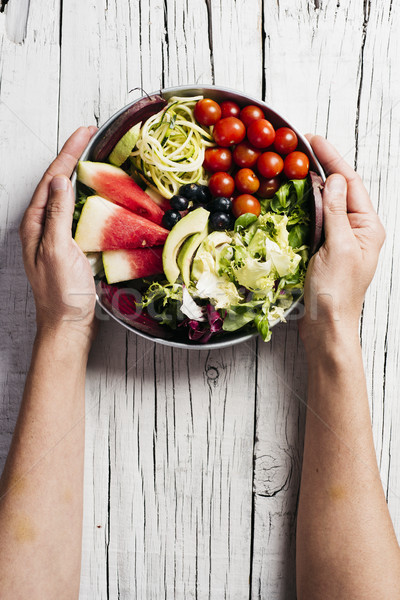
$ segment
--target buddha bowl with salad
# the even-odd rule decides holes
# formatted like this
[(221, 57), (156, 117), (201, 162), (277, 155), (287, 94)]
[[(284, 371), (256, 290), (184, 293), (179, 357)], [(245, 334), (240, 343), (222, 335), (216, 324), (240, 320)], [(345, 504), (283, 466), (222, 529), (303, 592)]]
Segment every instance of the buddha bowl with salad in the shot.
[(117, 113), (96, 134), (82, 156), (73, 179), (76, 191), (73, 236), (90, 262), (97, 285), (97, 301), (113, 318), (142, 336), (172, 346), (205, 348), (227, 346), (258, 334), (267, 342), (271, 336), (271, 327), (285, 319), (301, 300), (308, 261), (322, 241), (322, 188), (324, 175), (306, 140), (279, 115), (260, 102), (233, 91), (216, 88), (186, 88), (182, 87), (143, 97)]

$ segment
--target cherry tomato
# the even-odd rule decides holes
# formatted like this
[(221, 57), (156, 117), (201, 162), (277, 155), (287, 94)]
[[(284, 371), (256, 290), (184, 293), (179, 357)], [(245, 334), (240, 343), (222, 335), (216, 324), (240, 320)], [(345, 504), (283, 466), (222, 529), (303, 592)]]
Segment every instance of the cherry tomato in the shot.
[(207, 126), (215, 125), (215, 124), (221, 117), (221, 109), (219, 105), (214, 101), (205, 97), (204, 99), (198, 101), (195, 107), (194, 112), (195, 119), (201, 124)]
[(215, 142), (220, 146), (224, 147), (228, 147), (234, 144), (238, 144), (244, 139), (246, 132), (244, 124), (240, 120), (235, 117), (227, 117), (222, 119), (221, 119), (216, 123), (213, 134)]
[(241, 193), (254, 194), (259, 189), (260, 183), (258, 178), (255, 173), (250, 168), (244, 168), (239, 170), (236, 174), (235, 178), (235, 182), (236, 190)]
[(224, 172), (215, 172), (211, 177), (209, 181), (209, 189), (212, 195), (216, 197), (229, 197), (233, 194), (235, 187), (235, 183), (233, 178), (228, 174)]
[(266, 148), (272, 144), (275, 138), (275, 131), (271, 123), (265, 119), (261, 119), (252, 122), (249, 126), (247, 130), (247, 136), (250, 143), (257, 148)]
[(240, 113), (240, 119), (245, 125), (247, 127), (253, 122), (257, 120), (264, 119), (264, 114), (262, 110), (258, 107), (254, 105), (248, 105), (243, 108)]
[(270, 179), (260, 178), (260, 186), (258, 190), (257, 194), (260, 198), (264, 198), (268, 199), (273, 197), (279, 188), (280, 186), (280, 181), (279, 177), (275, 177)]
[(258, 159), (257, 164), (257, 168), (260, 174), (267, 179), (278, 176), (282, 172), (284, 164), (282, 157), (278, 154), (274, 152), (264, 152)]
[(205, 151), (205, 156), (204, 160), (203, 165), (206, 170), (211, 172), (224, 171), (229, 171), (232, 165), (232, 154), (230, 150), (226, 148), (210, 148)]
[(243, 194), (234, 198), (232, 205), (232, 211), (235, 217), (237, 218), (242, 215), (248, 213), (252, 213), (259, 217), (261, 210), (260, 202), (253, 196), (248, 194)]
[(233, 152), (233, 159), (236, 164), (240, 167), (253, 167), (256, 163), (258, 158), (261, 154), (261, 150), (255, 148), (246, 140), (245, 140), (236, 146)]
[(240, 108), (235, 102), (229, 101), (223, 101), (220, 106), (222, 115), (222, 119), (230, 116), (237, 117), (239, 116), (240, 112)]
[(277, 152), (281, 154), (288, 154), (296, 149), (298, 143), (298, 139), (296, 134), (291, 128), (283, 127), (276, 130), (276, 134), (274, 142), (274, 146)]
[(302, 152), (296, 151), (287, 155), (284, 161), (284, 173), (288, 179), (303, 179), (307, 176), (309, 169), (309, 158)]

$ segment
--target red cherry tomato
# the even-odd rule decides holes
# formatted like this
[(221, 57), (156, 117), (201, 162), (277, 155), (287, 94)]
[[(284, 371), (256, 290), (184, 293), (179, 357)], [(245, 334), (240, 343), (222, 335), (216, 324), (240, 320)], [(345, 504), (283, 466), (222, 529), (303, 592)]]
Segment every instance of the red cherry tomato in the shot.
[(233, 152), (233, 159), (236, 164), (240, 167), (253, 167), (256, 163), (258, 158), (261, 154), (260, 150), (255, 148), (246, 140), (245, 140), (236, 146)]
[(247, 127), (253, 122), (257, 120), (264, 119), (264, 114), (262, 110), (258, 107), (254, 105), (248, 105), (243, 108), (240, 113), (240, 119), (245, 125)]
[(274, 152), (264, 152), (258, 159), (257, 164), (257, 168), (260, 174), (267, 179), (278, 176), (282, 171), (284, 166), (284, 162), (281, 156)]
[(201, 124), (207, 126), (215, 125), (215, 124), (221, 117), (221, 109), (219, 105), (214, 101), (205, 97), (204, 99), (198, 101), (195, 107), (194, 112), (195, 119)]
[(288, 154), (293, 151), (297, 149), (298, 139), (296, 134), (291, 128), (283, 127), (276, 130), (276, 134), (274, 142), (274, 146), (276, 150), (279, 154)]
[(244, 139), (246, 132), (244, 124), (240, 120), (235, 117), (227, 117), (222, 119), (221, 119), (216, 123), (213, 134), (215, 142), (220, 146), (224, 147), (228, 147), (234, 144), (238, 144)]
[(288, 179), (303, 179), (307, 176), (309, 169), (309, 158), (302, 152), (296, 151), (287, 155), (284, 161), (284, 173)]
[(243, 194), (234, 198), (232, 205), (232, 211), (235, 217), (237, 218), (242, 215), (248, 213), (252, 213), (258, 217), (260, 215), (261, 209), (260, 203), (254, 196), (247, 194)]
[(216, 197), (220, 196), (229, 198), (233, 194), (235, 187), (235, 183), (233, 178), (228, 174), (224, 172), (215, 172), (211, 177), (209, 181), (209, 188), (212, 195)]
[(240, 108), (235, 102), (229, 101), (225, 101), (220, 104), (220, 106), (222, 115), (222, 119), (230, 116), (237, 117), (239, 116), (240, 112)]
[(253, 194), (256, 193), (259, 188), (260, 184), (259, 180), (255, 173), (250, 168), (244, 168), (239, 170), (236, 174), (235, 178), (235, 182), (236, 190), (241, 193)]
[(205, 151), (205, 156), (204, 160), (203, 165), (206, 170), (211, 172), (224, 171), (229, 171), (232, 165), (232, 154), (230, 150), (226, 148), (210, 148)]
[(261, 119), (252, 122), (249, 126), (247, 130), (247, 136), (250, 143), (257, 148), (266, 148), (272, 144), (275, 138), (275, 131), (271, 123), (265, 119)]
[(273, 197), (279, 188), (281, 183), (279, 177), (275, 177), (270, 179), (260, 178), (260, 186), (258, 190), (257, 195), (261, 198), (269, 199)]

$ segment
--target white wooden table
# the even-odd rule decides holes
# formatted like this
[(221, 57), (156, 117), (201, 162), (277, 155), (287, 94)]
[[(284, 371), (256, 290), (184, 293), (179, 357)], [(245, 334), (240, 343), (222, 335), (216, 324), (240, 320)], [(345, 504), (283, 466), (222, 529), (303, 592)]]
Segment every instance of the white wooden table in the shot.
[[(400, 405), (398, 395), (399, 368), (400, 244), (396, 242), (398, 212), (400, 95), (399, 2), (371, 0), (169, 0), (12, 0), (0, 2), (5, 10), (0, 15), (0, 124), (1, 272), (0, 299), (1, 355), (0, 458), (4, 463), (18, 411), (34, 333), (34, 307), (21, 262), (17, 226), (36, 182), (67, 136), (80, 124), (103, 123), (112, 113), (138, 95), (137, 85), (149, 91), (180, 84), (217, 83), (263, 98), (302, 130), (326, 134), (363, 176), (388, 233), (375, 280), (367, 295), (361, 329), (377, 454), (389, 506), (398, 534), (400, 530)], [(187, 352), (156, 346), (105, 320), (90, 359), (87, 382), (85, 505), (81, 599), (274, 599), (295, 598), (295, 515), (301, 466), (306, 382), (305, 358), (294, 323), (274, 329), (272, 343), (255, 342), (219, 352)]]

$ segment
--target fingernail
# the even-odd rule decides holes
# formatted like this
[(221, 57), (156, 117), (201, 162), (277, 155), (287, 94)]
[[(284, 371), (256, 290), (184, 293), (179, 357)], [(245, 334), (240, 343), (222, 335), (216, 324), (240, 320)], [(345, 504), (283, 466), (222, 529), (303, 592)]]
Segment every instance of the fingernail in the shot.
[(52, 191), (56, 191), (61, 190), (65, 191), (67, 188), (67, 178), (65, 177), (60, 176), (56, 176), (52, 179), (51, 183), (51, 187)]
[(340, 193), (346, 193), (347, 184), (345, 179), (342, 175), (334, 174), (329, 176), (326, 182), (325, 187), (329, 192)]

